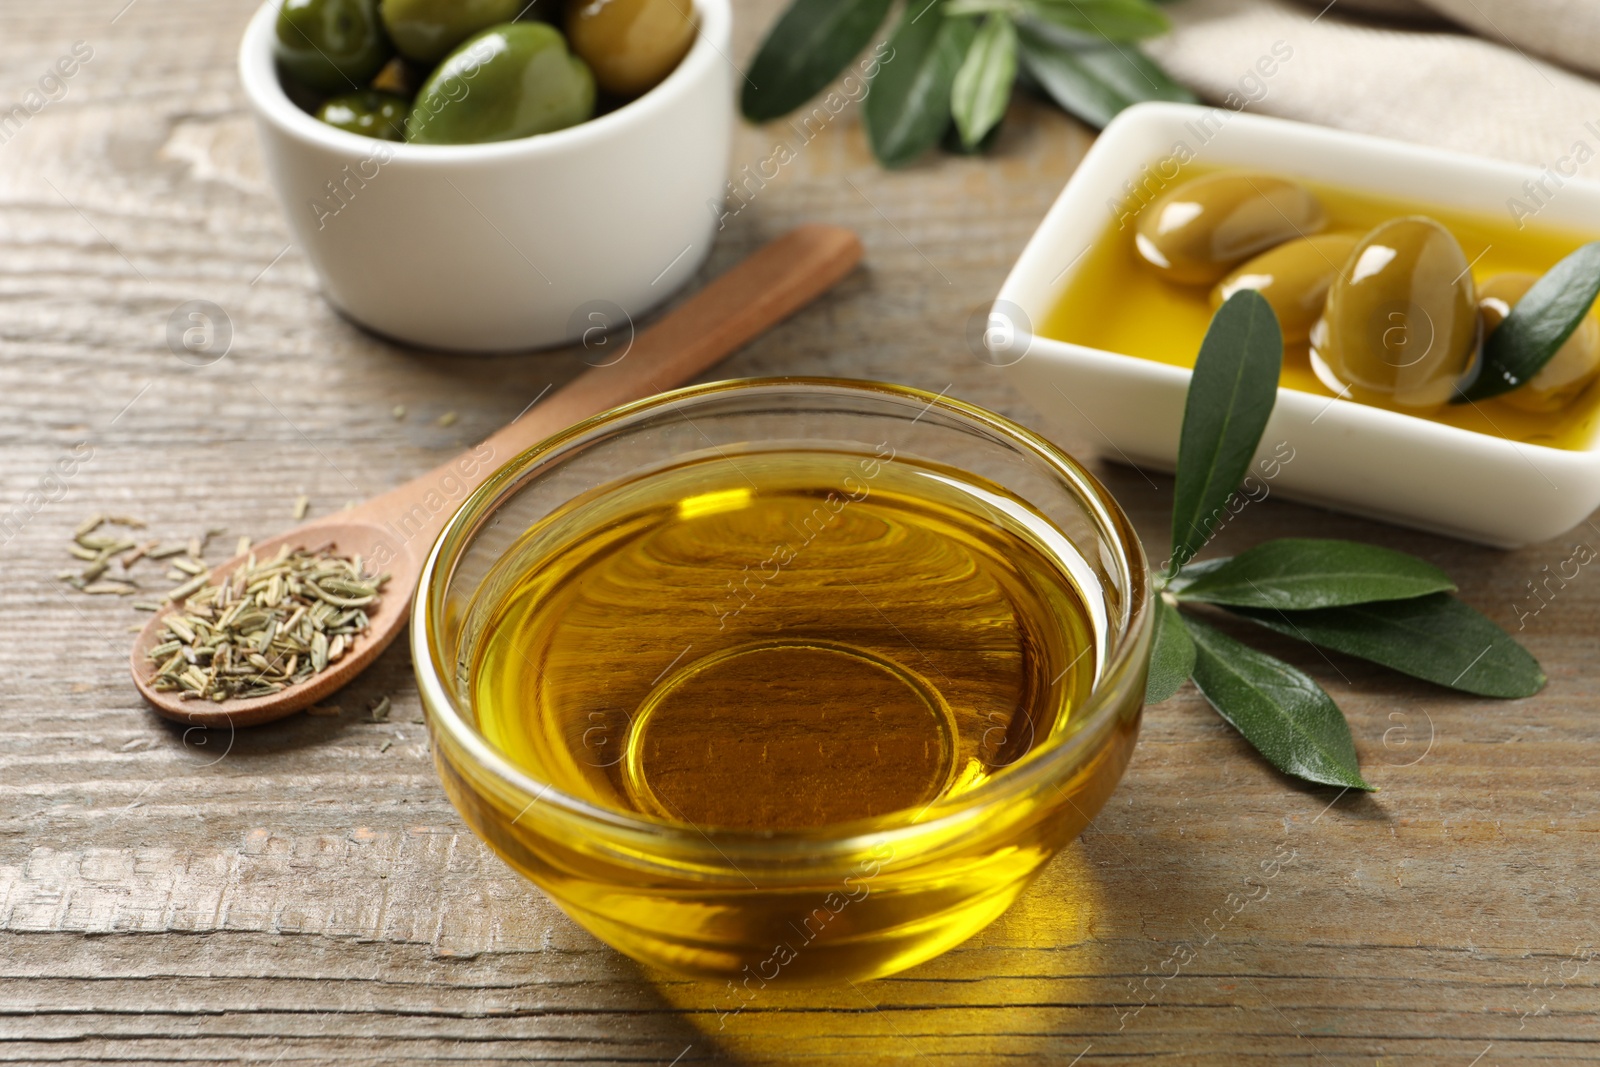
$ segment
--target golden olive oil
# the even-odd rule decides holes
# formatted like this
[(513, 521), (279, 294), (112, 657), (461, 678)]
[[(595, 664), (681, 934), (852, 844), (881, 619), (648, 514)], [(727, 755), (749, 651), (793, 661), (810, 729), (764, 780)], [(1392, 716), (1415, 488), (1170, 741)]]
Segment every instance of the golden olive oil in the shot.
[(587, 494), (535, 525), (507, 553), (471, 608), (470, 690), (481, 733), (537, 780), (595, 806), (702, 828), (782, 830), (917, 814), (931, 803), (975, 788), (1064, 730), (1094, 684), (1105, 643), (1103, 609), (1079, 590), (1062, 533), (1017, 497), (970, 474), (913, 460), (881, 445), (876, 451), (788, 450), (696, 458)]
[[(1212, 314), (1209, 285), (1187, 286), (1166, 281), (1144, 265), (1135, 249), (1133, 218), (1140, 203), (1130, 200), (1128, 215), (1111, 221), (1077, 267), (1039, 332), (1046, 337), (1184, 367), (1192, 367)], [(1543, 273), (1592, 237), (1527, 223), (1521, 228), (1508, 216), (1470, 213), (1429, 204), (1376, 196), (1306, 181), (1328, 212), (1326, 231), (1364, 233), (1389, 220), (1412, 215), (1430, 216), (1450, 230), (1462, 247), (1477, 283), (1507, 272)], [(1536, 415), (1496, 399), (1411, 413), (1456, 427), (1522, 442), (1575, 450), (1587, 447), (1600, 420), (1600, 383), (1596, 383), (1558, 413)], [(1308, 344), (1288, 345), (1281, 381), (1284, 387), (1323, 396), (1335, 395), (1312, 371)], [(1163, 188), (1212, 172), (1216, 168), (1188, 167)]]

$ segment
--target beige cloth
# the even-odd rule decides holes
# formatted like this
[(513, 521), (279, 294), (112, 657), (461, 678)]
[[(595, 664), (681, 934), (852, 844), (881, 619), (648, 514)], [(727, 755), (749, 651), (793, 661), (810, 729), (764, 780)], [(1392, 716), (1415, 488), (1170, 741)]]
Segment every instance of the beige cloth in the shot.
[[(1226, 103), (1230, 93), (1251, 100), (1246, 110), (1541, 166), (1555, 164), (1585, 144), (1580, 176), (1600, 181), (1600, 83), (1577, 70), (1600, 72), (1600, 0), (1336, 0), (1324, 9), (1325, 0), (1185, 0), (1168, 6), (1174, 32), (1148, 44), (1149, 51), (1172, 75), (1211, 102)], [(1277, 45), (1293, 52), (1267, 79), (1254, 74), (1256, 63)]]

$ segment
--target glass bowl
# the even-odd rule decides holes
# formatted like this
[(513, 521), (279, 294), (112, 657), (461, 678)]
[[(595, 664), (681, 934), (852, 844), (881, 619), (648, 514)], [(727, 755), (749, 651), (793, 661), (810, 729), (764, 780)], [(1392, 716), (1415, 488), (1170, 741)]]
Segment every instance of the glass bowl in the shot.
[[(416, 672), (443, 785), (470, 828), (584, 928), (637, 960), (683, 974), (740, 980), (744, 989), (872, 978), (913, 966), (961, 942), (995, 919), (1102, 807), (1126, 767), (1137, 734), (1149, 657), (1152, 605), (1145, 556), (1128, 519), (1104, 488), (1075, 461), (1041, 438), (990, 411), (895, 384), (812, 379), (766, 379), (716, 383), (679, 390), (610, 411), (571, 428), (512, 459), (466, 500), (433, 547), (422, 574), (410, 631)], [(474, 673), (494, 609), (518, 574), (560, 542), (561, 519), (575, 501), (604, 502), (620, 485), (645, 486), (697, 457), (759, 464), (821, 449), (833, 454), (874, 455), (905, 470), (951, 470), (989, 487), (996, 527), (1016, 507), (1042, 519), (1035, 543), (1076, 589), (1096, 636), (1067, 670), (1084, 671), (1080, 688), (1042, 736), (1013, 737), (993, 727), (984, 736), (988, 776), (964, 791), (935, 791), (927, 802), (839, 822), (792, 826), (722, 825), (603, 803), (546, 779), (485, 734), (475, 702)], [(645, 707), (618, 718), (531, 702), (530, 716), (575, 716), (566, 744), (590, 765), (583, 773), (627, 775), (635, 757), (622, 758), (620, 736)], [(608, 620), (608, 662), (648, 651), (667, 677), (673, 650), (642, 630), (653, 606), (645, 590)], [(876, 743), (851, 750), (868, 784), (902, 773), (904, 752), (878, 757)], [(887, 670), (905, 680), (927, 669), (910, 652)], [(857, 709), (869, 731), (877, 728), (870, 684)], [(937, 619), (885, 619), (902, 637)], [(748, 561), (706, 558), (701, 565), (738, 574)], [(799, 595), (774, 582), (764, 607)], [(930, 700), (958, 719), (966, 709), (933, 693)], [(724, 737), (731, 754), (751, 751), (743, 735)], [(885, 543), (886, 568), (902, 566)], [(805, 801), (805, 781), (795, 781), (795, 800)], [(559, 615), (548, 632), (572, 626)]]

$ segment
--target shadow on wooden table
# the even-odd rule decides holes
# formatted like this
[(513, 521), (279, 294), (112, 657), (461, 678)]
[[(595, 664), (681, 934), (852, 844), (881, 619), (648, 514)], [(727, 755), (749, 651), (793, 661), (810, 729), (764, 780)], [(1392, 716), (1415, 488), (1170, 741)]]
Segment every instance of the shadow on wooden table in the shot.
[[(766, 989), (736, 1012), (727, 1010), (741, 1003), (720, 983), (683, 981), (659, 974), (650, 975), (657, 993), (695, 1033), (680, 1063), (711, 1061), (745, 1064), (872, 1063), (916, 1062), (954, 1057), (964, 1062), (1015, 1057), (1025, 1062), (1069, 1061), (1088, 1045), (1118, 1031), (1119, 1013), (1132, 1004), (1127, 943), (1142, 939), (1138, 900), (1117, 890), (1117, 883), (1144, 860), (1127, 854), (1130, 843), (1119, 843), (1090, 830), (1095, 845), (1079, 840), (1061, 854), (1006, 915), (963, 945), (909, 971), (877, 981), (798, 990)], [(1227, 891), (1203, 878), (1165, 880), (1160, 892), (1173, 914), (1202, 913)], [(1182, 870), (1195, 866), (1185, 857), (1169, 854), (1162, 861)]]

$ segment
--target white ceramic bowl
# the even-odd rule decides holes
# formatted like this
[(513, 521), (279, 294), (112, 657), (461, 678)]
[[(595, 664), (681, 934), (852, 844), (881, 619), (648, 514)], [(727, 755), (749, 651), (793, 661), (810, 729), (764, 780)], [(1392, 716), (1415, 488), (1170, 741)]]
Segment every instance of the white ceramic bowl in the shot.
[[(1539, 170), (1299, 123), (1189, 105), (1151, 103), (1127, 109), (1105, 129), (1070, 180), (1005, 281), (993, 313), (1021, 331), (1014, 337), (993, 326), (988, 334), (994, 363), (1008, 366), (1039, 411), (1105, 441), (1111, 457), (1173, 470), (1190, 370), (1030, 334), (1027, 323), (1042, 323), (1072, 277), (1074, 257), (1099, 238), (1110, 220), (1108, 205), (1125, 201), (1128, 183), (1144, 181), (1143, 169), (1171, 157), (1178, 142), (1198, 148), (1196, 158), (1208, 166), (1247, 167), (1393, 197), (1490, 214), (1505, 211), (1508, 197), (1521, 196), (1524, 181), (1545, 177)], [(1501, 548), (1551, 539), (1573, 528), (1600, 506), (1600, 442), (1578, 451), (1518, 443), (1362, 404), (1282, 388), (1262, 442), (1261, 459), (1280, 441), (1292, 445), (1295, 459), (1282, 467), (1271, 489), (1291, 497)], [(1590, 233), (1600, 221), (1600, 185), (1569, 180), (1540, 212), (1538, 223)]]
[(332, 304), (373, 331), (413, 344), (446, 350), (497, 351), (542, 347), (573, 340), (594, 324), (616, 327), (615, 307), (634, 317), (657, 305), (692, 276), (709, 251), (726, 178), (734, 106), (732, 69), (727, 60), (731, 27), (730, 0), (694, 0), (700, 31), (689, 53), (661, 84), (617, 110), (568, 129), (511, 141), (457, 146), (394, 144), (353, 135), (320, 122), (289, 101), (277, 77), (271, 51), (279, 0), (266, 0), (247, 28), (240, 50), (240, 76), (257, 121), (266, 167), (288, 219), (294, 242), (306, 251)]

